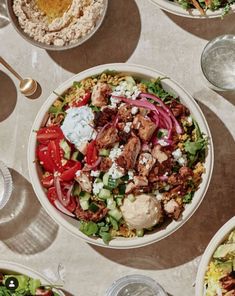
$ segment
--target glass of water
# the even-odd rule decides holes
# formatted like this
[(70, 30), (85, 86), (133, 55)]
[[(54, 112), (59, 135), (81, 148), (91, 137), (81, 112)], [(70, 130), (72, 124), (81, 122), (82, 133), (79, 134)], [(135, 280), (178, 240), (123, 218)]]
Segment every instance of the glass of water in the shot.
[(204, 49), (201, 56), (201, 68), (204, 75), (208, 83), (209, 87), (219, 91), (235, 90), (235, 35), (223, 35), (217, 37), (209, 42)]
[(163, 289), (158, 283), (151, 278), (143, 275), (129, 275), (124, 277), (123, 277), (114, 282), (112, 286), (107, 290), (106, 295), (107, 296), (167, 296), (166, 292)]
[(0, 162), (0, 211), (6, 205), (11, 195), (12, 191), (12, 178), (10, 173), (6, 165), (1, 161)]

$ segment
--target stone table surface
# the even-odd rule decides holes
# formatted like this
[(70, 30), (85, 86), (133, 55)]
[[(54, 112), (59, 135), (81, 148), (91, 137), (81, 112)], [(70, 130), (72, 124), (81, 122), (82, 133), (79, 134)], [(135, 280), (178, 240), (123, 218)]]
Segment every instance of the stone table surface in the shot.
[[(234, 215), (235, 203), (235, 142), (235, 98), (232, 92), (219, 93), (207, 88), (202, 78), (200, 70), (200, 55), (207, 42), (216, 36), (229, 33), (235, 34), (235, 15), (229, 15), (224, 20), (218, 19), (197, 20), (184, 18), (164, 12), (146, 0), (110, 0), (107, 16), (101, 28), (90, 40), (78, 48), (64, 52), (52, 52), (34, 47), (21, 38), (7, 21), (3, 22), (0, 29), (0, 56), (4, 57), (23, 77), (32, 76), (40, 83), (41, 89), (35, 99), (28, 99), (18, 92), (18, 81), (0, 65), (0, 159), (4, 161), (11, 170), (14, 186), (11, 202), (0, 213), (0, 260), (8, 260), (24, 264), (44, 274), (52, 280), (57, 280), (58, 267), (61, 271), (67, 295), (82, 296), (104, 295), (106, 290), (114, 280), (129, 274), (141, 274), (150, 276), (160, 283), (171, 296), (194, 295), (194, 284), (198, 265), (202, 254), (213, 235), (226, 221)], [(211, 128), (215, 149), (215, 165), (211, 184), (202, 204), (191, 219), (179, 230), (166, 239), (146, 247), (132, 250), (112, 250), (90, 245), (72, 236), (52, 221), (40, 205), (30, 183), (27, 166), (27, 143), (31, 127), (37, 112), (48, 96), (56, 87), (76, 73), (95, 65), (111, 62), (127, 62), (150, 66), (173, 78), (188, 90), (199, 103)]]

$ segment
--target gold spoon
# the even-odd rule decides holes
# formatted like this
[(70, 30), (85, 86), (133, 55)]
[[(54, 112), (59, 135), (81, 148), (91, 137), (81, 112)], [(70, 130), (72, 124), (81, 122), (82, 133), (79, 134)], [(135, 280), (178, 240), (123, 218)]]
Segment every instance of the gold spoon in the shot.
[(29, 96), (33, 95), (36, 91), (38, 86), (36, 81), (35, 80), (31, 78), (27, 78), (23, 79), (6, 61), (1, 57), (0, 58), (0, 63), (10, 71), (20, 82), (19, 86), (21, 93), (25, 95), (25, 96)]

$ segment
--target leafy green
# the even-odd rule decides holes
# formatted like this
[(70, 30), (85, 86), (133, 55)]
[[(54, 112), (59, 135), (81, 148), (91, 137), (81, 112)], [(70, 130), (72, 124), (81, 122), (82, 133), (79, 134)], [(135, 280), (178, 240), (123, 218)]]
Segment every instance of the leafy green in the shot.
[(190, 192), (186, 194), (183, 198), (183, 203), (187, 204), (191, 202), (194, 195), (194, 192)]
[(91, 108), (93, 112), (100, 112), (101, 108), (93, 105), (88, 106)]
[(98, 228), (97, 224), (91, 221), (87, 222), (81, 222), (80, 228), (79, 228), (85, 235), (90, 236), (91, 236), (97, 233), (99, 228)]
[(205, 147), (207, 143), (206, 139), (200, 138), (199, 140), (195, 141), (193, 141), (187, 140), (184, 145), (185, 151), (192, 155), (196, 155), (198, 151), (199, 151), (205, 148)]
[(110, 221), (112, 225), (114, 230), (118, 230), (119, 228), (118, 222), (112, 217), (110, 215), (109, 219), (110, 217)]
[(111, 234), (108, 232), (100, 232), (99, 234), (100, 236), (103, 240), (105, 244), (108, 244), (112, 238)]
[(146, 81), (144, 80), (140, 82), (143, 84), (147, 87), (148, 92), (153, 94), (157, 96), (162, 99), (165, 103), (170, 103), (174, 98), (175, 100), (176, 96), (172, 94), (163, 89), (161, 81), (164, 79), (169, 79), (166, 77), (160, 78), (160, 77), (154, 80), (148, 81)]
[(192, 140), (188, 139), (184, 144), (184, 148), (188, 155), (189, 163), (188, 162), (189, 167), (192, 167), (195, 162), (198, 161), (204, 161), (206, 153), (208, 142), (207, 138), (203, 136), (197, 123), (194, 119), (193, 121), (194, 127), (195, 140)]

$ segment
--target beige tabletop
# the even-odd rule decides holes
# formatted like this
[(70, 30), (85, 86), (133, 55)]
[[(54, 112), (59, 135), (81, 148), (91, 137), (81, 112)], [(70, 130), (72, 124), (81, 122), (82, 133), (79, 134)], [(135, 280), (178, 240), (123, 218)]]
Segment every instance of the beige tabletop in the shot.
[[(171, 296), (194, 295), (194, 283), (200, 257), (214, 233), (234, 214), (235, 204), (235, 105), (235, 94), (230, 92), (218, 93), (207, 88), (200, 73), (200, 55), (205, 44), (215, 36), (230, 33), (235, 34), (235, 15), (230, 15), (224, 19), (192, 20), (165, 13), (146, 0), (110, 0), (107, 16), (102, 26), (93, 38), (78, 48), (65, 52), (49, 52), (32, 46), (22, 39), (6, 21), (0, 29), (0, 56), (4, 57), (23, 77), (32, 76), (40, 83), (41, 88), (35, 98), (29, 99), (20, 94), (18, 90), (18, 81), (0, 65), (0, 159), (4, 161), (11, 170), (14, 184), (14, 189), (11, 201), (0, 213), (0, 260), (4, 259), (24, 264), (57, 281), (59, 268), (67, 295), (88, 296), (104, 295), (107, 288), (118, 278), (130, 274), (141, 274), (150, 276), (160, 283)], [(211, 184), (203, 202), (192, 218), (179, 230), (169, 237), (159, 242), (143, 248), (131, 250), (112, 250), (92, 246), (70, 235), (56, 224), (45, 212), (37, 200), (29, 180), (27, 165), (27, 143), (33, 121), (40, 107), (54, 88), (74, 74), (89, 67), (105, 63), (126, 61), (152, 67), (175, 79), (187, 89), (199, 103), (208, 121), (213, 137), (215, 149), (215, 166)]]

